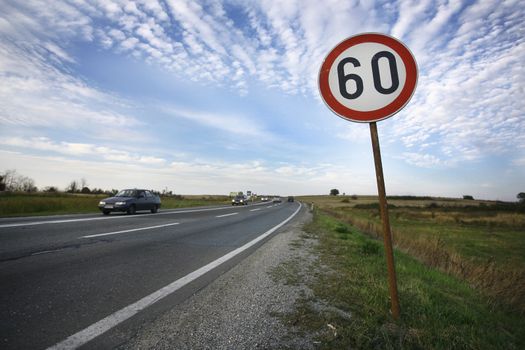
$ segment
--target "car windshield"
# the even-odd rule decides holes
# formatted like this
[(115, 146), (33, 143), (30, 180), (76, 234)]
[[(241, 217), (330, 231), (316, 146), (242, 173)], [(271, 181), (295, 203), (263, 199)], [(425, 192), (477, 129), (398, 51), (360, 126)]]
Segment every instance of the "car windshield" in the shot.
[(134, 197), (136, 192), (135, 190), (125, 189), (127, 190), (121, 190), (121, 191), (117, 193), (116, 197)]

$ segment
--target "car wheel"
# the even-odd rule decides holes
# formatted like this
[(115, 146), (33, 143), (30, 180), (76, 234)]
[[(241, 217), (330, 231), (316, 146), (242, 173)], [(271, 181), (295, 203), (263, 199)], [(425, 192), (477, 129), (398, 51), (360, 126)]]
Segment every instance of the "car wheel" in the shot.
[(151, 209), (151, 213), (157, 213), (158, 211), (158, 206), (156, 205)]
[(132, 215), (136, 213), (136, 209), (135, 205), (132, 205), (127, 211), (127, 213)]
[(110, 213), (110, 211), (108, 210), (104, 210), (103, 213), (105, 215), (109, 215)]

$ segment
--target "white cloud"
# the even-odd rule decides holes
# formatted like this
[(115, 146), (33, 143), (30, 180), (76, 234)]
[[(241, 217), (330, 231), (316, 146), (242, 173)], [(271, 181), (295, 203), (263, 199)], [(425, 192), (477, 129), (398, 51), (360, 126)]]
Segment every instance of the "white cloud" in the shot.
[(337, 137), (344, 140), (350, 141), (354, 144), (358, 142), (362, 143), (367, 142), (365, 143), (370, 143), (370, 134), (369, 129), (366, 125), (360, 124), (350, 123), (338, 132), (336, 134)]
[[(458, 16), (458, 26), (444, 26), (440, 18), (439, 32), (431, 17), (414, 23), (421, 26), (415, 35), (422, 37), (416, 44), (421, 50), (426, 49), (426, 53), (420, 56), (420, 78), (415, 96), (396, 123), (390, 137), (400, 140), (411, 153), (434, 152), (433, 156), (437, 159), (443, 154), (458, 161), (476, 161), (488, 156), (511, 156), (515, 150), (525, 148), (525, 135), (520, 131), (525, 129), (523, 114), (525, 110), (525, 76), (521, 68), (525, 55), (525, 38), (516, 30), (520, 25), (516, 13), (525, 16), (525, 8), (515, 3), (478, 2), (470, 6), (465, 4), (462, 13), (458, 13), (458, 4), (440, 5), (435, 11), (435, 17), (445, 17), (449, 24), (452, 13)], [(442, 38), (453, 38), (447, 44)], [(413, 164), (415, 160), (408, 157), (408, 162)]]
[[(78, 63), (62, 44), (74, 36), (79, 36), (83, 40), (89, 40), (90, 19), (75, 7), (59, 2), (44, 5), (38, 2), (30, 2), (25, 5), (26, 12), (22, 12), (8, 1), (0, 18), (5, 25), (0, 27), (0, 80), (0, 125), (4, 131), (14, 128), (19, 133), (30, 133), (41, 128), (51, 128), (86, 133), (101, 137), (112, 127), (118, 127), (121, 132), (134, 132), (130, 128), (141, 124), (137, 119), (121, 112), (126, 104), (116, 96), (89, 86), (87, 82), (71, 74), (71, 67)], [(62, 21), (59, 16), (65, 16)]]
[(138, 39), (134, 37), (131, 37), (126, 39), (120, 43), (121, 48), (125, 50), (132, 50), (136, 48), (139, 41)]
[[(153, 1), (140, 1), (136, 3), (125, 1), (100, 1), (90, 2), (78, 0), (73, 4), (54, 3), (47, 7), (37, 2), (29, 2), (25, 6), (10, 5), (11, 14), (31, 15), (17, 21), (16, 26), (28, 28), (32, 35), (42, 39), (43, 33), (52, 32), (52, 39), (73, 39), (95, 40), (104, 48), (122, 50), (135, 57), (143, 57), (146, 61), (153, 60), (194, 80), (227, 83), (242, 94), (246, 94), (249, 80), (253, 78), (260, 79), (270, 86), (279, 88), (290, 93), (317, 94), (316, 80), (317, 68), (327, 51), (336, 43), (348, 35), (360, 31), (384, 26), (378, 19), (381, 13), (369, 5), (327, 1), (320, 7), (317, 1), (296, 2), (292, 1), (248, 2), (226, 3), (248, 17), (248, 23), (236, 27), (235, 19), (230, 18), (224, 2), (201, 3), (183, 0), (161, 2)], [(235, 62), (240, 62), (245, 75), (239, 76), (229, 68)], [(67, 53), (56, 44), (58, 56), (68, 62), (71, 57), (61, 55)]]
[(187, 109), (171, 106), (162, 108), (163, 111), (176, 118), (182, 118), (193, 121), (204, 126), (228, 132), (229, 133), (238, 135), (258, 137), (271, 137), (271, 134), (264, 130), (264, 129), (257, 120), (242, 116), (228, 115), (203, 111)]
[(71, 156), (82, 159), (87, 157), (97, 159), (101, 161), (114, 161), (130, 163), (157, 165), (161, 166), (165, 164), (166, 160), (162, 158), (153, 156), (136, 154), (130, 152), (92, 144), (71, 142), (57, 142), (45, 137), (22, 138), (16, 137), (0, 137), (0, 145), (10, 147), (14, 147), (34, 151), (59, 154)]
[(520, 167), (525, 167), (525, 155), (525, 151), (523, 150), (522, 149), (521, 153), (524, 153), (524, 154), (523, 154), (517, 158), (513, 160), (513, 164)]
[(260, 194), (279, 194), (283, 195), (318, 194), (328, 193), (329, 189), (336, 185), (342, 192), (363, 194), (372, 192), (375, 188), (370, 185), (369, 174), (356, 173), (338, 166), (326, 164), (322, 166), (302, 164), (288, 164), (275, 169), (264, 161), (255, 161), (238, 163), (224, 160), (204, 160), (178, 161), (160, 166), (156, 162), (148, 163), (148, 158), (141, 161), (125, 161), (108, 157), (104, 160), (65, 157), (49, 155), (20, 154), (0, 150), (0, 156), (6, 169), (15, 168), (20, 174), (39, 174), (36, 185), (40, 187), (51, 186), (65, 186), (74, 178), (86, 178), (90, 186), (108, 189), (112, 188), (141, 187), (160, 189), (168, 188), (176, 193), (189, 194), (227, 194), (233, 191), (250, 190)]
[(402, 154), (402, 159), (406, 161), (409, 164), (424, 168), (433, 168), (445, 166), (445, 167), (453, 164), (453, 162), (441, 159), (431, 154), (422, 154), (406, 152)]

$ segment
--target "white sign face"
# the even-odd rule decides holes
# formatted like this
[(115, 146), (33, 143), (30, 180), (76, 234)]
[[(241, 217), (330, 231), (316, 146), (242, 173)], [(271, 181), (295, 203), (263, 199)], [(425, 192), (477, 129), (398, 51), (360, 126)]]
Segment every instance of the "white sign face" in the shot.
[[(329, 77), (329, 83), (332, 93), (338, 102), (351, 109), (359, 111), (371, 111), (379, 109), (389, 104), (399, 96), (406, 79), (406, 72), (404, 64), (400, 56), (393, 50), (385, 45), (377, 43), (362, 43), (349, 48), (337, 57), (330, 70)], [(350, 75), (355, 73), (356, 77)]]
[(417, 81), (417, 66), (411, 53), (402, 43), (391, 37), (382, 34), (368, 33), (348, 38), (335, 47), (328, 55), (322, 65), (319, 75), (319, 88), (324, 101), (333, 112), (345, 119), (358, 122), (373, 122), (387, 118), (399, 111), (409, 100), (414, 92)]

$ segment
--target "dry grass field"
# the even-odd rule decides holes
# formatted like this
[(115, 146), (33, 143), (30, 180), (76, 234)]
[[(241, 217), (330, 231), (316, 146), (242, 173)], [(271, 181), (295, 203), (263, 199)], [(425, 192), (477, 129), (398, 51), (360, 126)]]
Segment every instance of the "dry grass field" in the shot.
[[(516, 204), (486, 201), (439, 198), (392, 197), (388, 199), (390, 220), (395, 247), (416, 258), (426, 265), (440, 270), (464, 280), (487, 295), (494, 304), (515, 308), (525, 315), (525, 208)], [(299, 198), (304, 202), (311, 203), (323, 212), (355, 227), (367, 234), (378, 239), (383, 236), (376, 196), (307, 196)]]
[[(470, 234), (460, 229), (446, 238), (431, 239), (432, 233), (423, 229), (434, 226), (426, 222), (428, 216), (420, 217), (416, 215), (417, 207), (412, 203), (403, 208), (397, 207), (391, 210), (398, 213), (410, 213), (410, 223), (421, 219), (419, 229), (414, 228), (414, 245), (405, 243), (412, 240), (405, 229), (396, 224), (396, 247), (394, 251), (401, 313), (398, 320), (391, 316), (384, 249), (377, 236), (377, 214), (371, 202), (357, 203), (352, 207), (340, 205), (341, 198), (315, 198), (308, 200), (315, 203), (312, 222), (304, 227), (304, 235), (294, 243), (294, 250), (298, 247), (314, 252), (317, 258), (309, 261), (291, 259), (280, 266), (273, 277), (288, 284), (308, 287), (309, 291), (300, 297), (292, 310), (278, 315), (285, 324), (292, 325), (295, 333), (313, 336), (318, 349), (433, 349), (437, 350), (460, 349), (503, 349), (516, 350), (525, 348), (525, 319), (519, 309), (519, 298), (514, 302), (511, 297), (519, 295), (521, 290), (509, 288), (510, 293), (494, 296), (493, 292), (511, 280), (517, 285), (523, 281), (523, 276), (511, 274), (504, 261), (474, 264), (466, 263), (478, 255), (452, 253), (451, 243), (461, 246), (456, 236)], [(465, 269), (447, 268), (443, 261), (459, 265)], [(498, 287), (473, 283), (476, 278), (485, 283), (492, 282)], [(441, 233), (447, 225), (452, 228), (448, 223), (436, 226)], [(507, 254), (517, 261), (523, 260), (512, 252)], [(449, 207), (443, 211), (463, 212)], [(453, 221), (455, 225), (473, 226), (470, 222), (464, 225)], [(465, 205), (464, 210), (473, 210), (470, 205)], [(477, 257), (479, 262), (486, 261), (484, 257)], [(491, 272), (499, 268), (499, 275)], [(506, 235), (497, 230), (496, 234)]]

